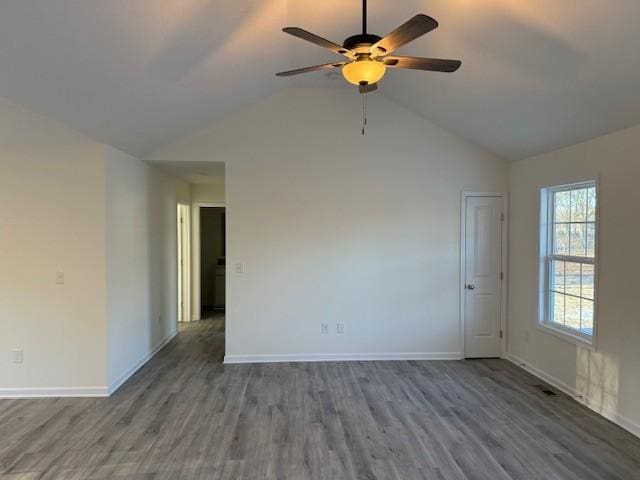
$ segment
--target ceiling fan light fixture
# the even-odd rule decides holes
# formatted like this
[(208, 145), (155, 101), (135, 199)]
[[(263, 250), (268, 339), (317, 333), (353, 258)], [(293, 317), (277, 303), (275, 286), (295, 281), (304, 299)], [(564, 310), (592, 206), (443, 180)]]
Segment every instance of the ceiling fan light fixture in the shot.
[(369, 57), (365, 57), (344, 65), (342, 71), (344, 78), (350, 83), (356, 85), (371, 85), (377, 83), (384, 76), (386, 69), (384, 63), (373, 60)]
[(367, 94), (377, 90), (379, 81), (384, 77), (387, 68), (447, 72), (455, 72), (461, 65), (461, 61), (433, 58), (412, 57), (391, 55), (399, 48), (429, 32), (438, 27), (438, 21), (424, 14), (416, 15), (384, 37), (367, 32), (367, 0), (362, 0), (362, 32), (348, 37), (341, 45), (321, 37), (298, 27), (284, 27), (284, 32), (346, 57), (342, 62), (328, 63), (276, 73), (277, 76), (286, 77), (311, 72), (341, 68), (343, 76), (347, 82), (358, 87), (358, 92), (362, 95), (363, 117), (362, 135), (365, 134), (367, 103)]

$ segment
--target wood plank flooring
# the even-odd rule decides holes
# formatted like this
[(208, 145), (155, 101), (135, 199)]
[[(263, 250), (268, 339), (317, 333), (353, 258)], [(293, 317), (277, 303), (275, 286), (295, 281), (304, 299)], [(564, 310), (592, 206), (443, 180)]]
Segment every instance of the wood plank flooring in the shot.
[(236, 479), (354, 479), (551, 480), (640, 479), (640, 440), (562, 394), (551, 398), (532, 386), (542, 382), (512, 364), (501, 360), (433, 362), (370, 362), (278, 364), (223, 366), (223, 321), (222, 317), (187, 325), (175, 339), (109, 399), (0, 400), (0, 479)]

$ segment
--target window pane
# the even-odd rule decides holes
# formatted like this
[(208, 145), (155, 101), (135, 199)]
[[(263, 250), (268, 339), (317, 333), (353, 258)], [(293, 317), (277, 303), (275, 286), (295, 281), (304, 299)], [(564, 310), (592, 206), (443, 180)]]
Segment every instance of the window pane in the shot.
[(586, 225), (586, 237), (585, 241), (586, 245), (586, 255), (589, 257), (595, 257), (595, 223), (590, 223)]
[(567, 262), (565, 264), (565, 293), (576, 296), (581, 296), (581, 263)]
[[(558, 192), (552, 187), (549, 192), (542, 192), (551, 203), (548, 210), (542, 201), (543, 210), (541, 214), (543, 225), (549, 228), (543, 231), (547, 236), (543, 245), (543, 259), (547, 262), (545, 266), (547, 270), (547, 317), (541, 320), (587, 335), (592, 335), (594, 327), (595, 289), (595, 269), (593, 263), (596, 247), (596, 224), (597, 194), (595, 185), (591, 182), (578, 184), (571, 186), (560, 186)], [(576, 261), (566, 261), (573, 256)]]
[(587, 199), (587, 221), (595, 222), (596, 218), (596, 191), (595, 187), (588, 188)]
[(568, 294), (565, 298), (565, 326), (576, 330), (580, 330), (581, 315), (580, 310), (581, 299), (576, 297), (568, 296)]
[(553, 260), (551, 267), (551, 284), (550, 289), (559, 292), (565, 292), (565, 262)]
[(571, 222), (582, 222), (586, 221), (587, 209), (587, 189), (585, 188), (583, 189), (573, 190), (570, 192), (571, 196)]
[(576, 256), (586, 256), (586, 224), (571, 224), (570, 227), (569, 251), (569, 255)]
[(550, 293), (551, 307), (551, 321), (560, 325), (564, 325), (564, 308), (565, 296), (557, 293), (552, 292)]
[(553, 195), (554, 203), (554, 222), (569, 222), (571, 217), (570, 212), (570, 191), (560, 191), (562, 192), (557, 192)]
[(563, 255), (569, 255), (569, 224), (556, 224), (554, 227), (553, 252), (554, 254)]
[(581, 332), (589, 335), (593, 335), (593, 318), (594, 302), (590, 300), (581, 299)]
[(584, 264), (582, 265), (581, 280), (581, 297), (587, 298), (593, 300), (594, 298), (594, 265)]

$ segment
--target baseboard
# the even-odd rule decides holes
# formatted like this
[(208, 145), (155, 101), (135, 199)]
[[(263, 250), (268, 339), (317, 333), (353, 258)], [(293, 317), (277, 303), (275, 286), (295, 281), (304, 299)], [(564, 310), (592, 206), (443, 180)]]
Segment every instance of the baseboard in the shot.
[(295, 354), (273, 355), (225, 355), (224, 360), (224, 364), (274, 363), (291, 362), (327, 362), (350, 361), (383, 361), (416, 360), (459, 360), (463, 358), (461, 352), (417, 352), (413, 353), (375, 353), (369, 354), (365, 353), (347, 354)]
[(177, 330), (173, 332), (159, 344), (147, 355), (126, 371), (109, 386), (93, 387), (56, 387), (34, 388), (16, 388), (0, 389), (0, 399), (38, 398), (59, 397), (106, 397), (111, 395), (135, 373), (139, 369), (145, 364), (177, 335)]
[(640, 438), (640, 424), (624, 416), (612, 411), (597, 408), (589, 402), (589, 399), (584, 398), (575, 388), (570, 386), (523, 359), (511, 353), (507, 353), (503, 357), (549, 384), (575, 399), (578, 402), (584, 405), (596, 413), (604, 417), (628, 431), (634, 435)]
[(34, 388), (14, 388), (0, 389), (0, 399), (15, 399), (61, 397), (105, 397), (109, 395), (108, 389), (105, 385), (101, 387), (56, 387)]
[(108, 395), (113, 394), (119, 388), (138, 370), (152, 358), (177, 335), (178, 331), (175, 330), (155, 347), (149, 354), (144, 357), (118, 377), (115, 381), (110, 384), (108, 388)]
[(575, 389), (556, 378), (548, 374), (539, 368), (532, 365), (525, 360), (511, 353), (507, 352), (503, 357), (532, 374), (577, 400), (581, 397)]

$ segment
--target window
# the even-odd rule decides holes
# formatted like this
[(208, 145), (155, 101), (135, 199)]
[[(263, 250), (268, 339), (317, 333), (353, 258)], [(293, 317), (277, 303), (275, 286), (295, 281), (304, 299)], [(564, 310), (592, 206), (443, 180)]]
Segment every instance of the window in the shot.
[(542, 189), (541, 200), (541, 228), (540, 323), (543, 327), (570, 338), (592, 345), (595, 330), (597, 211), (597, 191), (595, 181), (591, 181)]

